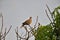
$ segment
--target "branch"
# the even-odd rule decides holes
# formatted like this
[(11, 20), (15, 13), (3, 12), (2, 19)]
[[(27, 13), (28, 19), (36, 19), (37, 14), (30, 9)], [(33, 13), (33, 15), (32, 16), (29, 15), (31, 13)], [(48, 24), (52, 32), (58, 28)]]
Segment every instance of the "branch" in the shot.
[[(17, 34), (18, 32), (18, 26), (17, 28)], [(17, 36), (17, 40), (18, 40), (18, 34)]]
[(52, 23), (52, 22), (47, 12), (47, 10), (45, 10), (47, 16), (51, 23)]
[(51, 13), (49, 14), (52, 14), (47, 4), (46, 3), (46, 7), (47, 7), (49, 12)]
[(6, 37), (7, 33), (8, 34), (12, 27), (12, 24), (9, 29), (6, 33), (2, 38), (2, 39)]
[(46, 8), (47, 6), (48, 10), (50, 13), (52, 20), (54, 20), (53, 15), (49, 8), (47, 4), (46, 3)]
[(32, 37), (34, 35), (35, 36), (34, 32), (36, 31), (34, 31), (36, 27), (32, 28), (30, 27), (32, 26), (28, 26), (32, 29), (28, 32), (32, 34)]
[(19, 38), (22, 39), (27, 39), (22, 37), (21, 37), (15, 29), (16, 36), (17, 34)]
[[(6, 36), (6, 32), (7, 28), (5, 28), (4, 36), (5, 34)], [(5, 36), (3, 39), (5, 40)]]
[(29, 31), (28, 33), (28, 37), (25, 39), (28, 40), (30, 38)]
[(34, 27), (37, 25), (38, 21), (38, 17), (37, 15), (36, 21)]
[(2, 23), (1, 32), (2, 34), (3, 26), (3, 15), (2, 17)]

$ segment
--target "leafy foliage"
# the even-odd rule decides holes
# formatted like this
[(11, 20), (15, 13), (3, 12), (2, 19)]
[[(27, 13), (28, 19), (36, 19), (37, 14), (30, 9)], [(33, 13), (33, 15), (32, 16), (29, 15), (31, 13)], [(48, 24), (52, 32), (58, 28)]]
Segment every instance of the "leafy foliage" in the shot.
[(52, 26), (48, 26), (50, 25), (46, 26), (39, 26), (39, 27), (36, 32), (37, 32), (36, 39), (34, 40), (51, 40), (51, 38), (52, 36), (54, 40), (57, 38), (55, 37), (57, 36), (53, 35), (53, 30)]
[(60, 14), (58, 10), (60, 9), (60, 6), (58, 6), (58, 7), (54, 9), (55, 10), (51, 13), (52, 15), (52, 21), (53, 19), (52, 23), (48, 24), (45, 26), (39, 26), (37, 30), (36, 31), (37, 34), (35, 36), (35, 40), (60, 40)]

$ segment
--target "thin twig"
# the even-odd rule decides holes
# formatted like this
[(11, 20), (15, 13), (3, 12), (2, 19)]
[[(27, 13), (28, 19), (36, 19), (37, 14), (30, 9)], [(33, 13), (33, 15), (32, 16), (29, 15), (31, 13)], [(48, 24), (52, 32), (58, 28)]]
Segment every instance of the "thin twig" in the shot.
[(47, 12), (47, 10), (45, 10), (47, 16), (51, 23), (52, 23), (52, 22)]
[(29, 31), (28, 33), (28, 37), (25, 39), (28, 40), (30, 36), (29, 35)]
[(22, 37), (17, 33), (19, 32), (16, 32), (16, 29), (15, 31), (19, 38), (23, 39), (27, 39)]
[(0, 40), (1, 40), (1, 31), (0, 33)]
[(37, 15), (35, 26), (34, 24), (34, 28), (37, 24), (38, 22), (38, 16)]
[(3, 15), (2, 17), (2, 23), (1, 32), (2, 34), (3, 26)]
[(52, 14), (47, 4), (46, 3), (46, 7), (47, 7), (49, 12), (51, 13), (49, 14)]
[[(7, 28), (5, 28), (4, 36), (5, 34), (6, 36), (6, 32)], [(5, 40), (5, 37), (2, 39)]]
[(52, 20), (54, 20), (53, 15), (49, 8), (47, 4), (46, 5), (47, 8), (50, 13)]
[(12, 24), (9, 29), (6, 33), (2, 38), (6, 37), (6, 36), (9, 32), (12, 27)]
[[(18, 32), (18, 26), (17, 28), (17, 34)], [(17, 40), (18, 40), (18, 34), (17, 36)]]

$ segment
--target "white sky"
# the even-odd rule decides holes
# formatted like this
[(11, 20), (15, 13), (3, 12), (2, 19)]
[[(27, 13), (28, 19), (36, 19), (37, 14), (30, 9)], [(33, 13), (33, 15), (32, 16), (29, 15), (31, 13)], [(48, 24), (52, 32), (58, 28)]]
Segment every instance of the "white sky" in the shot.
[[(0, 0), (0, 12), (2, 12), (3, 15), (4, 16), (4, 27), (7, 27), (8, 30), (9, 26), (12, 24), (13, 27), (12, 28), (9, 34), (7, 35), (6, 40), (15, 40), (16, 39), (16, 35), (15, 35), (15, 29), (17, 26), (20, 26), (21, 24), (24, 20), (31, 16), (33, 17), (33, 23), (32, 23), (32, 26), (34, 23), (35, 22), (35, 19), (37, 15), (39, 17), (39, 22), (43, 25), (45, 25), (49, 23), (49, 21), (45, 13), (45, 9), (46, 9), (46, 4), (48, 4), (49, 7), (52, 11), (56, 7), (60, 5), (60, 0)], [(30, 39), (30, 40), (34, 40), (34, 39)], [(0, 21), (1, 22), (1, 20)], [(0, 18), (1, 19), (1, 18)], [(1, 24), (1, 23), (0, 23)]]

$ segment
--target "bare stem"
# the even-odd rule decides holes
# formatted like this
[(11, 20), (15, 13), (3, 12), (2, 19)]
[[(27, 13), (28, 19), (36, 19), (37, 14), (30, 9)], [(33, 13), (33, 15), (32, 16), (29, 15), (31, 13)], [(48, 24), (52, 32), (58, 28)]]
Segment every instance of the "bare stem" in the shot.
[(1, 32), (2, 34), (3, 26), (3, 15), (2, 17), (2, 23)]
[(27, 39), (22, 37), (21, 37), (15, 29), (16, 35), (19, 35), (17, 36), (21, 39)]
[(47, 4), (46, 5), (47, 8), (50, 13), (52, 20), (54, 20), (53, 17), (53, 15), (49, 8)]
[(52, 22), (47, 12), (47, 10), (45, 10), (47, 16), (51, 23), (52, 23)]
[(37, 25), (38, 21), (38, 17), (37, 15), (36, 21), (34, 27)]
[(12, 27), (12, 24), (9, 29), (6, 33), (2, 38), (5, 38), (7, 34), (8, 34)]

